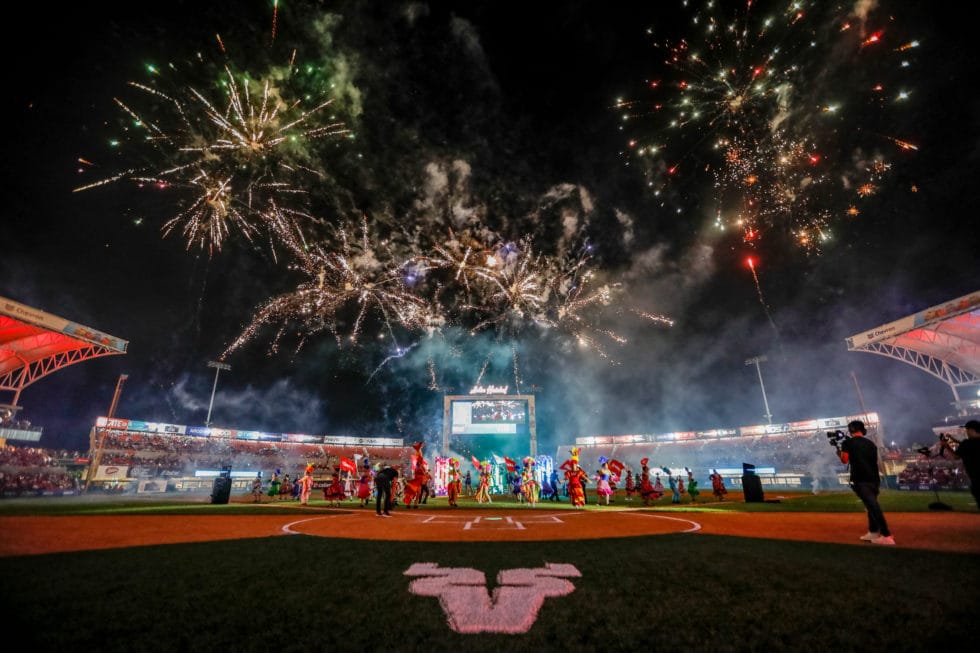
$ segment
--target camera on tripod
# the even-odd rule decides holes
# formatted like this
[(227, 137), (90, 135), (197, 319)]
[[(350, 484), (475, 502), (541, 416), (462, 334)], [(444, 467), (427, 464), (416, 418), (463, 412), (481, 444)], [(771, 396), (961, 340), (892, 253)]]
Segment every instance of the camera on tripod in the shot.
[(843, 443), (851, 438), (849, 434), (839, 429), (838, 430), (825, 432), (830, 444), (836, 448), (838, 452), (842, 451)]

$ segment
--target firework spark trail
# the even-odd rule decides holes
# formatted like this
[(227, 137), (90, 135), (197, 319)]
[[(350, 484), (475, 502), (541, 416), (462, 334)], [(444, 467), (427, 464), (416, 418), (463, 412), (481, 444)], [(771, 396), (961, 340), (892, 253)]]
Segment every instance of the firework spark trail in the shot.
[(756, 272), (755, 263), (752, 257), (747, 258), (747, 264), (751, 271), (757, 292), (760, 304), (762, 307), (769, 322), (777, 336), (779, 336), (779, 331), (774, 321), (767, 303), (764, 297), (759, 279)]
[(277, 34), (278, 12), (278, 4), (279, 0), (274, 0), (273, 5), (272, 25), (271, 30), (271, 42), (274, 43), (276, 39)]
[[(865, 137), (876, 134), (862, 125), (896, 110), (911, 97), (904, 87), (890, 98), (886, 94), (912, 70), (911, 53), (920, 43), (901, 39), (901, 28), (883, 11), (860, 17), (814, 2), (796, 1), (787, 8), (764, 16), (752, 2), (731, 16), (721, 16), (720, 3), (708, 2), (700, 9), (693, 9), (691, 38), (669, 39), (651, 30), (656, 48), (664, 55), (663, 75), (646, 84), (651, 99), (617, 100), (615, 107), (623, 112), (623, 121), (638, 133), (630, 139), (625, 154), (627, 162), (640, 161), (647, 169), (650, 185), (660, 192), (704, 172), (714, 189), (719, 229), (735, 228), (748, 241), (776, 228), (787, 231), (805, 250), (816, 251), (832, 234), (831, 226), (842, 217), (859, 214), (852, 202), (869, 195), (854, 192), (860, 188), (875, 187), (890, 164), (877, 146), (888, 141), (904, 153), (918, 149), (906, 140), (892, 136)], [(870, 30), (872, 24), (888, 28)]]

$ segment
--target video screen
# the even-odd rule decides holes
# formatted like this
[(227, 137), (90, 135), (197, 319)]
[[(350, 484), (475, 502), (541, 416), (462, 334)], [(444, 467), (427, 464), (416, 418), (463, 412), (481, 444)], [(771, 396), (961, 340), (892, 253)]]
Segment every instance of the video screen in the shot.
[(480, 434), (514, 434), (527, 432), (528, 411), (527, 400), (500, 399), (490, 400), (463, 400), (453, 401), (451, 405), (451, 433), (457, 435)]

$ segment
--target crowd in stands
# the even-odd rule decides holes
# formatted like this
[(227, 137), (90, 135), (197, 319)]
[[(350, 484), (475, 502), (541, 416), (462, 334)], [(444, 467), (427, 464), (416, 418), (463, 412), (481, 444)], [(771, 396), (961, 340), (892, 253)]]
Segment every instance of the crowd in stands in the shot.
[(42, 494), (46, 492), (59, 492), (78, 490), (78, 477), (68, 473), (66, 466), (79, 457), (79, 453), (65, 450), (51, 450), (35, 447), (21, 447), (6, 445), (0, 449), (0, 496), (20, 496), (30, 494)]
[(0, 429), (32, 430), (32, 425), (31, 421), (23, 418), (18, 419), (15, 412), (13, 410), (6, 408), (2, 408), (0, 411)]
[(815, 469), (830, 475), (844, 470), (823, 432), (792, 435), (777, 435), (625, 444), (585, 447), (582, 452), (584, 469), (597, 469), (599, 456), (619, 460), (636, 471), (640, 468), (639, 459), (648, 458), (651, 469), (666, 467), (673, 469), (692, 468), (699, 476), (706, 477), (713, 469), (740, 468), (743, 463), (775, 468), (780, 473), (814, 474)]
[(905, 489), (930, 490), (969, 490), (970, 482), (960, 463), (952, 461), (918, 461), (909, 464), (898, 475), (899, 486)]
[[(200, 471), (215, 471), (230, 467), (235, 471), (253, 471), (267, 479), (277, 470), (294, 478), (301, 476), (307, 465), (313, 464), (315, 477), (328, 477), (339, 468), (341, 458), (359, 462), (366, 456), (371, 464), (386, 463), (396, 467), (405, 467), (409, 462), (410, 447), (343, 447), (315, 444), (249, 441), (175, 435), (145, 434), (117, 431), (108, 431), (91, 443), (93, 457), (97, 452), (99, 465), (123, 468), (124, 480), (193, 477)], [(88, 461), (89, 452), (84, 453), (7, 445), (0, 450), (0, 495), (11, 496), (25, 493), (76, 488), (81, 477), (79, 461)], [(74, 465), (71, 474), (68, 465)]]
[(0, 471), (0, 497), (39, 495), (46, 493), (52, 493), (70, 491), (75, 492), (80, 489), (78, 477), (65, 473), (39, 472), (23, 472), (15, 473)]

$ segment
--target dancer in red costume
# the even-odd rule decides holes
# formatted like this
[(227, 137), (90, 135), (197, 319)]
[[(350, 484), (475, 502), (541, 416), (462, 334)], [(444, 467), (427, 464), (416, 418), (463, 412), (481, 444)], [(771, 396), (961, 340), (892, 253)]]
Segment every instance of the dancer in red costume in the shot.
[(427, 484), (429, 475), (428, 476), (427, 464), (421, 452), (425, 442), (417, 442), (412, 445), (416, 452), (415, 457), (415, 464), (413, 477), (404, 483), (404, 492), (403, 501), (406, 507), (418, 509), (419, 503), (422, 496), (422, 488)]
[(338, 504), (346, 499), (346, 494), (344, 490), (343, 483), (340, 478), (339, 471), (335, 469), (331, 477), (331, 484), (323, 489), (324, 500), (334, 505)]
[(727, 494), (727, 490), (724, 484), (722, 476), (718, 472), (717, 470), (714, 470), (710, 477), (713, 493), (716, 499), (720, 501), (724, 501), (724, 495)]
[(640, 494), (644, 505), (649, 505), (650, 501), (659, 498), (654, 487), (651, 483), (648, 462), (649, 458), (642, 458), (641, 464)]
[(457, 500), (461, 490), (462, 481), (459, 467), (460, 461), (455, 458), (450, 458), (448, 462), (447, 481), (447, 496), (449, 506), (454, 508), (458, 507)]
[(564, 475), (567, 482), (567, 492), (573, 506), (577, 509), (584, 509), (585, 503), (585, 496), (582, 481), (587, 478), (585, 473), (579, 466), (579, 448), (574, 446), (571, 450), (572, 455), (569, 466), (566, 470)]

